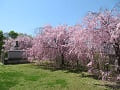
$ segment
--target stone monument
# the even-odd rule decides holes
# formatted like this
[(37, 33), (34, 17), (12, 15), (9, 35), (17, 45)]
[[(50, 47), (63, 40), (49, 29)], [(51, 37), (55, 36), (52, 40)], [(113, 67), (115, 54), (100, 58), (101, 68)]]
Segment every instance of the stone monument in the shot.
[(11, 46), (11, 49), (7, 51), (7, 58), (5, 58), (3, 63), (6, 64), (13, 64), (24, 63), (28, 63), (26, 52), (27, 51), (21, 50), (19, 48), (19, 44), (17, 40), (15, 44), (12, 48)]

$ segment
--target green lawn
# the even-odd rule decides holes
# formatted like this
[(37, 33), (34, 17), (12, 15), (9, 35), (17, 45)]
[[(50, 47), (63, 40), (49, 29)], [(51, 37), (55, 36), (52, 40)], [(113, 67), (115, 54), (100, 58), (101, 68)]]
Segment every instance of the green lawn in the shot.
[(0, 65), (0, 90), (112, 90), (112, 85), (109, 83), (104, 81), (94, 79), (87, 74), (82, 72), (83, 73), (77, 73), (69, 72), (66, 70), (58, 70), (54, 71), (46, 69), (41, 68), (37, 66), (30, 64), (20, 64), (16, 65)]

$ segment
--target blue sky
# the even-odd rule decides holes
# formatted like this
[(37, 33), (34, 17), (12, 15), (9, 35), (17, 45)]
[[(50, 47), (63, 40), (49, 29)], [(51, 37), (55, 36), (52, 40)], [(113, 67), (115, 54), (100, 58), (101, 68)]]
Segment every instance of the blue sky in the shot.
[(81, 22), (82, 18), (86, 15), (88, 11), (96, 11), (100, 9), (101, 8), (106, 8), (111, 9), (119, 0), (0, 0), (0, 30), (3, 30), (4, 32), (8, 32), (11, 30), (15, 30), (13, 31), (25, 33), (33, 35), (35, 33), (34, 30), (39, 27), (41, 27), (47, 24), (51, 24), (52, 26), (56, 26), (62, 24), (74, 25), (75, 24)]

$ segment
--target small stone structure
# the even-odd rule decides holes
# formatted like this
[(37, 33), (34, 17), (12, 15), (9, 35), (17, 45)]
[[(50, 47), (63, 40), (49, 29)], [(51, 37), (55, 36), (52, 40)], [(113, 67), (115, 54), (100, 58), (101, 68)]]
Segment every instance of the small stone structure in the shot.
[(14, 47), (10, 47), (13, 49), (7, 51), (6, 54), (7, 54), (6, 56), (4, 52), (2, 53), (2, 57), (1, 60), (2, 58), (2, 63), (5, 64), (15, 64), (24, 63), (28, 63), (26, 52), (27, 51), (21, 50), (19, 50), (18, 40), (17, 42), (16, 40), (16, 43)]

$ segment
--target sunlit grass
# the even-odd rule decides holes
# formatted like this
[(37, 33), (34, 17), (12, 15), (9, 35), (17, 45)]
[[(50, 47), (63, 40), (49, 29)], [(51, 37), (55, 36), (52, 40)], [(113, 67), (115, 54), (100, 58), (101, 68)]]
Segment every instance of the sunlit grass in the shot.
[(51, 71), (53, 70), (43, 69), (41, 68), (31, 64), (27, 64), (11, 65), (1, 65), (0, 63), (0, 90), (111, 90), (113, 89), (104, 85), (110, 83), (103, 81), (94, 79), (91, 77), (86, 73), (85, 72), (77, 73), (68, 72), (67, 70), (59, 70)]

